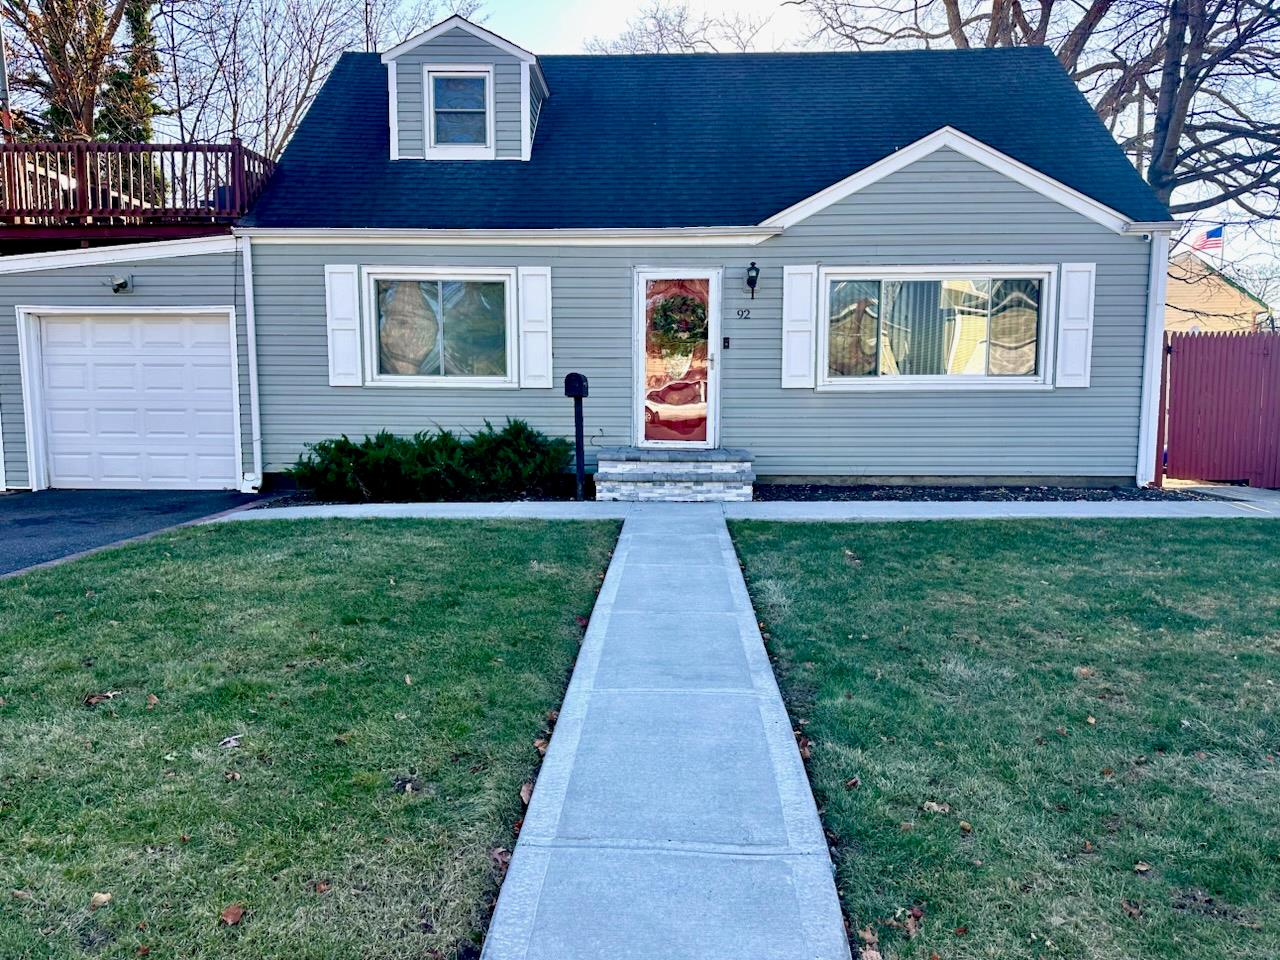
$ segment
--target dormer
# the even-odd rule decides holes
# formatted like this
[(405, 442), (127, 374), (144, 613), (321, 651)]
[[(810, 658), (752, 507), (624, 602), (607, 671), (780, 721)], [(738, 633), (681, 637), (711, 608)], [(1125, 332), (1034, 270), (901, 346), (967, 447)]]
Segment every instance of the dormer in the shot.
[(390, 156), (394, 160), (529, 160), (541, 106), (549, 91), (535, 55), (457, 15), (381, 54), (388, 73)]

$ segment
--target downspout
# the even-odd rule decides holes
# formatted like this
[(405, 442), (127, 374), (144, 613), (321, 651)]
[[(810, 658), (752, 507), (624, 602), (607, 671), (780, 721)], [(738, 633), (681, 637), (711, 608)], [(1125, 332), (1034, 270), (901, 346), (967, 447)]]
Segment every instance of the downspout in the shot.
[(1140, 416), (1138, 440), (1136, 482), (1140, 488), (1154, 483), (1161, 452), (1156, 452), (1156, 437), (1161, 399), (1160, 392), (1169, 249), (1169, 230), (1152, 232), (1150, 242), (1150, 258)]
[(254, 491), (260, 490), (263, 482), (263, 470), (258, 376), (256, 328), (251, 239), (241, 236), (237, 238), (243, 270), (246, 334), (248, 359), (253, 467), (253, 476), (245, 478), (245, 486)]

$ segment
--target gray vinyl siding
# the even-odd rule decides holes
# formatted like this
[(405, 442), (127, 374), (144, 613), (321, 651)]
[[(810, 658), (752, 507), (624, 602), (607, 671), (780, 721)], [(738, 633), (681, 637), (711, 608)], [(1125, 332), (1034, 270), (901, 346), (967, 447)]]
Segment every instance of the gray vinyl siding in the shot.
[(521, 138), (521, 118), (528, 105), (521, 101), (521, 60), (459, 28), (454, 28), (396, 58), (397, 112), (400, 157), (405, 158), (422, 158), (425, 151), (425, 93), (423, 85), (423, 66), (427, 64), (472, 64), (493, 66), (496, 156), (500, 158), (522, 157)]
[(537, 125), (543, 103), (546, 98), (545, 90), (534, 74), (531, 78), (530, 87), (530, 101), (529, 105), (530, 115), (530, 125), (531, 137), (536, 140)]
[[(952, 151), (941, 151), (849, 197), (759, 246), (677, 248), (546, 246), (447, 247), (409, 244), (254, 244), (262, 427), (266, 471), (279, 471), (292, 464), (306, 443), (344, 433), (358, 436), (384, 429), (405, 433), (438, 427), (473, 431), (485, 421), (521, 416), (549, 434), (572, 435), (571, 404), (560, 391), (328, 386), (323, 269), (325, 263), (419, 266), (552, 266), (555, 379), (579, 370), (591, 380), (585, 418), (591, 446), (631, 443), (633, 396), (633, 270), (639, 266), (724, 268), (722, 335), (732, 338), (721, 364), (722, 444), (751, 450), (760, 476), (1063, 476), (1132, 478), (1135, 472), (1150, 244), (1112, 232)], [(1091, 387), (1034, 392), (833, 393), (781, 388), (781, 286), (783, 265), (1053, 264), (1091, 261), (1098, 264)], [(763, 269), (754, 301), (745, 290), (744, 269), (752, 259)]]
[[(7, 487), (18, 488), (29, 486), (22, 387), (20, 375), (15, 306), (84, 307), (87, 312), (104, 307), (171, 307), (179, 314), (184, 307), (235, 305), (237, 324), (237, 370), (239, 379), (242, 448), (241, 472), (252, 471), (252, 429), (242, 264), (238, 253), (228, 252), (155, 260), (63, 268), (26, 273), (0, 275), (0, 420)], [(133, 292), (114, 296), (107, 285), (110, 276), (123, 273), (133, 277)]]

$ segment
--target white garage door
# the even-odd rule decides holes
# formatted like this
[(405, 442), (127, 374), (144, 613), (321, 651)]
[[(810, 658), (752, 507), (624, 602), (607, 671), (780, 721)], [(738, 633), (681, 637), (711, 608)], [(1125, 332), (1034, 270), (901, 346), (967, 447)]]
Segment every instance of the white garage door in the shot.
[(42, 386), (50, 487), (222, 489), (238, 487), (233, 356), (229, 321), (225, 315), (168, 316), (88, 315), (80, 316), (45, 316), (41, 323)]

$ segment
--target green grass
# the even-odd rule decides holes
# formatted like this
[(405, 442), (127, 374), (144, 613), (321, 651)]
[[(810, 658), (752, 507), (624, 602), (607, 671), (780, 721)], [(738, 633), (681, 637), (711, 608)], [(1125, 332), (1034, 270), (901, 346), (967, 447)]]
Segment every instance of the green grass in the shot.
[[(733, 524), (733, 533), (793, 718), (814, 742), (809, 771), (826, 826), (836, 837), (839, 891), (854, 934), (869, 926), (885, 958), (1152, 958), (1187, 960), (1280, 957), (1280, 523), (1208, 521), (907, 523), (871, 525)], [(918, 934), (906, 936), (912, 907), (924, 911)]]
[[(499, 875), (489, 851), (513, 846), (521, 785), (537, 771), (533, 743), (562, 694), (615, 536), (617, 524), (436, 521), (306, 521), (231, 524), (185, 531), (0, 583), (0, 958), (129, 957), (240, 958), (473, 957), (496, 892)], [(238, 926), (219, 924), (220, 912), (235, 902), (248, 910)], [(120, 691), (92, 710), (81, 703), (87, 693)], [(420, 790), (397, 792), (396, 777), (413, 778)], [(93, 911), (91, 896), (111, 893), (110, 904)], [(239, 748), (218, 747), (231, 735), (243, 735)]]

